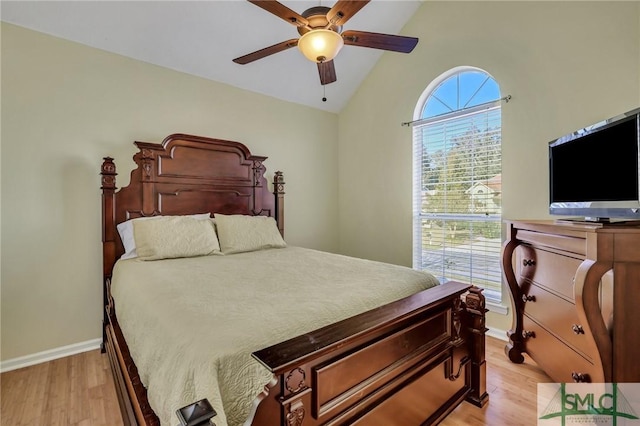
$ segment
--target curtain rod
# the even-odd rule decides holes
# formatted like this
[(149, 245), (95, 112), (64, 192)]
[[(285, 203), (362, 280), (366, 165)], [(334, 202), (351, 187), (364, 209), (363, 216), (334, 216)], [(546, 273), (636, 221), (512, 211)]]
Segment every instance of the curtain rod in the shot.
[[(503, 97), (492, 101), (490, 101), (476, 105), (472, 107), (466, 108), (461, 109), (453, 112), (457, 113), (465, 111), (471, 111), (477, 109), (479, 110), (483, 107), (496, 103), (500, 101), (507, 103), (511, 100), (512, 96), (511, 95), (507, 95)], [(402, 126), (410, 126), (414, 124), (432, 120), (439, 117), (444, 116), (452, 113), (446, 113), (439, 115), (420, 119), (401, 123)]]

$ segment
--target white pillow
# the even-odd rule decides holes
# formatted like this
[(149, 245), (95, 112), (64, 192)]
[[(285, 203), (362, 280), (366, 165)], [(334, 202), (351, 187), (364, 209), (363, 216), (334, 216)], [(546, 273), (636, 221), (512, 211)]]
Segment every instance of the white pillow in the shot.
[[(134, 235), (133, 224), (134, 221), (143, 220), (156, 219), (162, 217), (168, 217), (159, 215), (155, 216), (142, 217), (128, 220), (117, 225), (117, 229), (124, 247), (125, 252), (120, 259), (129, 259), (137, 257), (136, 246)], [(210, 219), (210, 213), (204, 213), (202, 214), (187, 215), (188, 217), (192, 217), (198, 219)]]
[(220, 246), (214, 228), (213, 222), (209, 220), (200, 220), (193, 217), (177, 216), (169, 217), (165, 216), (156, 220), (138, 221), (133, 222), (134, 233), (138, 258), (142, 260), (154, 260), (187, 257), (201, 256), (213, 254), (220, 254)]
[(227, 254), (252, 251), (268, 248), (275, 248), (286, 247), (286, 244), (281, 235), (277, 227), (275, 219), (271, 217), (265, 216), (231, 215), (224, 215), (216, 213), (214, 214), (218, 236), (222, 253)]

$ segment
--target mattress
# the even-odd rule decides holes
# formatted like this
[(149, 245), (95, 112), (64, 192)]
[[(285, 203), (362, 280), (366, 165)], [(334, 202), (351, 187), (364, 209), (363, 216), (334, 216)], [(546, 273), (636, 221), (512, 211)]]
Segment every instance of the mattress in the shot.
[(251, 356), (252, 352), (410, 295), (439, 284), (431, 274), (405, 267), (290, 246), (244, 253), (151, 261), (132, 259), (118, 261), (114, 267), (111, 288), (119, 323), (148, 394), (149, 403), (164, 425), (174, 425), (177, 421), (175, 410), (202, 398), (208, 398), (218, 413), (214, 420), (217, 426), (235, 426), (245, 424), (254, 400), (272, 378), (272, 374)]

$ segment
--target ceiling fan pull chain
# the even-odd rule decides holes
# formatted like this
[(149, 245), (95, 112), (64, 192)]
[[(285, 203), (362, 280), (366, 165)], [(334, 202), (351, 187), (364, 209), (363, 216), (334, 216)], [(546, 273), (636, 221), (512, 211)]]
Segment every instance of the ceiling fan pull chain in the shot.
[(326, 87), (325, 85), (321, 86), (323, 87), (323, 96), (322, 101), (325, 102), (327, 101), (326, 94)]

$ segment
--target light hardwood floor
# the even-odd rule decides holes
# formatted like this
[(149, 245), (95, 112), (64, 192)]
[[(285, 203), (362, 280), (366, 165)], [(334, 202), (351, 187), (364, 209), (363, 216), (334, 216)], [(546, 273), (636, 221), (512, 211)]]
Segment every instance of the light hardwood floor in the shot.
[(487, 336), (486, 352), (487, 368), (487, 391), (489, 395), (489, 401), (487, 405), (480, 409), (468, 403), (462, 403), (440, 424), (444, 426), (458, 426), (462, 425), (477, 426), (483, 425), (496, 426), (535, 426), (537, 422), (537, 384), (552, 382), (551, 378), (546, 375), (526, 354), (524, 364), (514, 364), (510, 362), (504, 352), (506, 342)]
[(95, 350), (0, 374), (1, 401), (0, 424), (4, 426), (123, 426), (107, 355)]
[[(106, 355), (97, 350), (1, 374), (1, 401), (0, 424), (4, 426), (99, 426), (122, 426), (118, 404)], [(476, 425), (504, 426), (536, 426), (536, 396), (537, 382), (552, 382), (528, 357), (522, 365), (512, 364), (506, 357), (503, 350), (505, 342), (488, 337), (486, 350), (487, 366), (487, 387), (490, 397), (489, 403), (481, 409), (464, 402), (440, 424), (445, 426)]]

